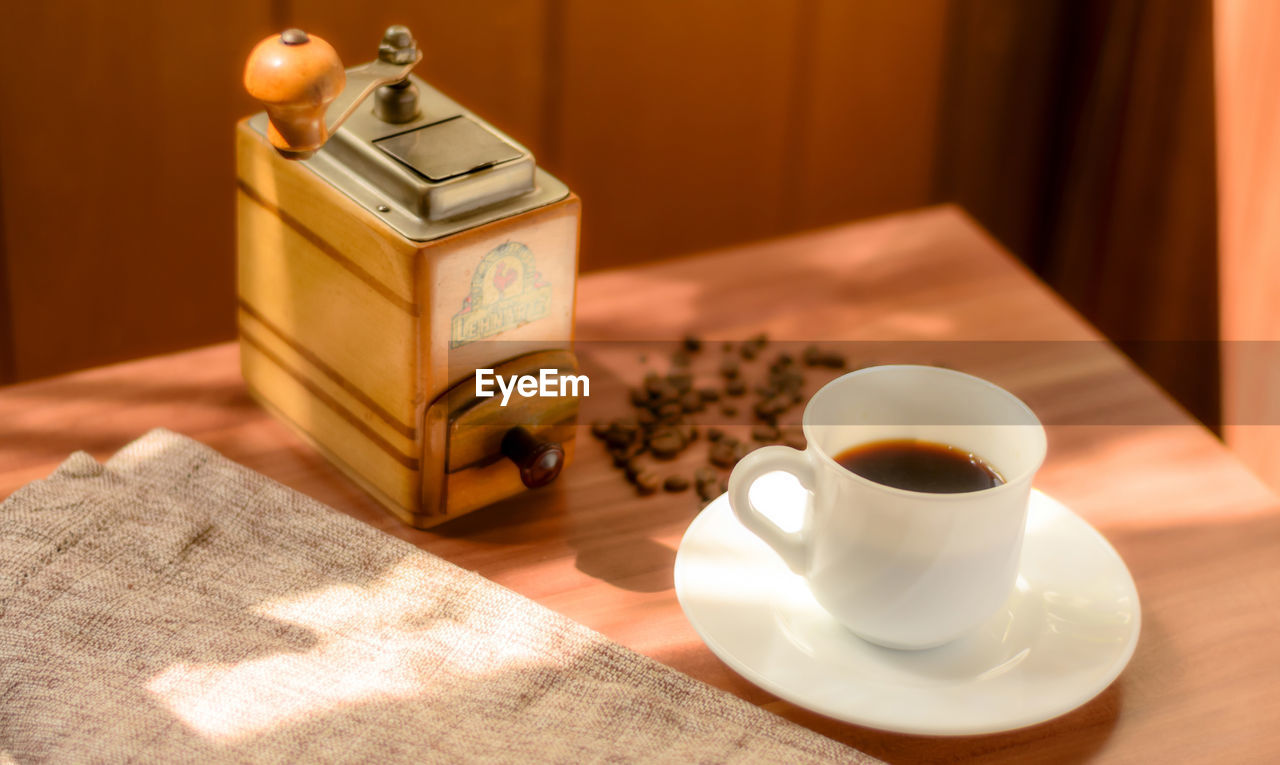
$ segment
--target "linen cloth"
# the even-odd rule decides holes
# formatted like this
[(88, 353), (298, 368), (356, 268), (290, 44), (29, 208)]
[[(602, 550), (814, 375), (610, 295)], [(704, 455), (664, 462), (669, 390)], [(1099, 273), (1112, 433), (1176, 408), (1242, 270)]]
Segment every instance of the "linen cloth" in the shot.
[(157, 430), (128, 446), (103, 465), (85, 453), (75, 453), (47, 479), (31, 483), (0, 505), (0, 762), (326, 762), (801, 762), (875, 760), (641, 656), (484, 578), (347, 517), (172, 432)]

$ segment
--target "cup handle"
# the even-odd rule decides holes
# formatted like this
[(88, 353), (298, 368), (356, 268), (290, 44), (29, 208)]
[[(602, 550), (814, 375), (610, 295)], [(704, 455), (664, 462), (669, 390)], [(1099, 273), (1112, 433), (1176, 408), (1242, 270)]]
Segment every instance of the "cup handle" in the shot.
[(807, 527), (796, 532), (785, 532), (760, 512), (750, 500), (749, 491), (754, 482), (765, 473), (783, 471), (793, 475), (808, 492), (812, 493), (814, 484), (814, 467), (806, 451), (776, 445), (763, 447), (748, 453), (734, 468), (728, 481), (728, 497), (731, 508), (741, 523), (775, 550), (794, 572), (804, 574), (807, 556)]

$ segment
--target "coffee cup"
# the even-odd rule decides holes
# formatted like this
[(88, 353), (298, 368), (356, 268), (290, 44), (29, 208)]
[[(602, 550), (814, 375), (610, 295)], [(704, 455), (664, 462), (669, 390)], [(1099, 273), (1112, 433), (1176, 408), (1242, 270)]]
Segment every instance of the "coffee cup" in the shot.
[[(837, 378), (820, 389), (807, 404), (801, 424), (808, 443), (804, 450), (769, 445), (746, 455), (732, 471), (728, 489), (729, 503), (741, 523), (775, 550), (792, 571), (804, 577), (816, 601), (839, 622), (864, 640), (893, 649), (925, 649), (951, 642), (983, 624), (1007, 600), (1017, 576), (1032, 479), (1046, 455), (1046, 433), (1034, 413), (1018, 398), (988, 381), (953, 370), (918, 365), (887, 365), (864, 368)], [(835, 458), (848, 450), (882, 442), (907, 440), (942, 445), (978, 457), (997, 472), (1003, 483), (979, 490), (944, 493), (899, 488), (874, 481), (843, 466)], [(752, 502), (750, 487), (762, 474), (783, 470), (797, 478), (808, 494), (799, 530), (784, 531)]]

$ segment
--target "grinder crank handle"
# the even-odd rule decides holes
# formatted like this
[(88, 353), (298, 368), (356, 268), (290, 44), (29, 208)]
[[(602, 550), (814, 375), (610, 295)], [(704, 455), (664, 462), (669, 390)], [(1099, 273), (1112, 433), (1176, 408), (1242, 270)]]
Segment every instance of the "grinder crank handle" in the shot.
[(522, 482), (527, 488), (534, 489), (550, 484), (560, 473), (565, 463), (565, 451), (560, 443), (539, 439), (523, 427), (518, 426), (511, 429), (505, 434), (500, 447), (502, 454), (513, 462), (519, 470)]
[(269, 118), (268, 139), (281, 155), (290, 159), (306, 159), (321, 147), (363, 100), (381, 86), (403, 82), (422, 56), (408, 28), (397, 25), (387, 29), (376, 61), (345, 71), (337, 52), (323, 39), (294, 28), (265, 39), (252, 50), (246, 64), (244, 82), (249, 94), (264, 104)]

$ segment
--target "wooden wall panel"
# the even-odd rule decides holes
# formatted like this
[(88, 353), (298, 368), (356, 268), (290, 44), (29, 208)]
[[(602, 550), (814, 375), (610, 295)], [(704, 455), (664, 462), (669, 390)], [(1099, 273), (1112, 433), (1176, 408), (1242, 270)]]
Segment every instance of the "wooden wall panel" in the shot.
[(939, 198), (934, 188), (937, 136), (940, 121), (946, 29), (951, 2), (947, 0), (915, 0), (907, 4), (894, 0), (820, 0), (803, 4), (802, 42), (798, 48), (799, 65), (791, 90), (792, 131), (784, 148), (785, 228), (790, 229), (818, 226), (924, 205)]
[(744, 0), (728, 6), (715, 0), (563, 0), (557, 69), (549, 74), (560, 84), (551, 119), (555, 143), (545, 157), (549, 169), (567, 181), (584, 200), (582, 263), (584, 269), (617, 265), (772, 235), (782, 231), (780, 212), (788, 157), (788, 119), (792, 109), (802, 3)]
[(1280, 354), (1280, 208), (1280, 4), (1269, 0), (1215, 0), (1214, 5), (1221, 279), (1221, 332), (1225, 342), (1223, 357), (1223, 410), (1227, 443), (1262, 477), (1280, 490)]
[(6, 7), (0, 38), (7, 74), (0, 81), (0, 182), (16, 377), (27, 378), (224, 339), (233, 333), (233, 179), (231, 115), (249, 112), (250, 102), (239, 83), (243, 60), (255, 40), (270, 28), (269, 7), (253, 0), (232, 0), (217, 4), (217, 23), (210, 23), (211, 4), (16, 3)]

